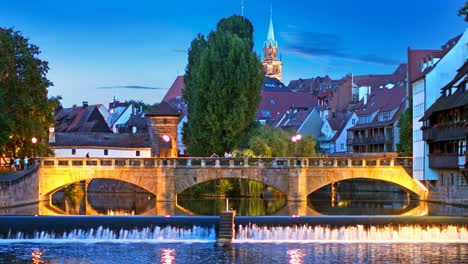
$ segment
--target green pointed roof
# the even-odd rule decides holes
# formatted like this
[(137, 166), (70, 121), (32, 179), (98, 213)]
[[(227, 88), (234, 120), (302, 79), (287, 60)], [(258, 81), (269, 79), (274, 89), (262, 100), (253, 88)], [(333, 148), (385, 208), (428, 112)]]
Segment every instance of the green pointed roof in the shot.
[(268, 30), (267, 39), (265, 42), (265, 46), (270, 47), (275, 47), (277, 46), (277, 42), (275, 41), (274, 34), (274, 30), (273, 25), (272, 18), (270, 15), (270, 21)]

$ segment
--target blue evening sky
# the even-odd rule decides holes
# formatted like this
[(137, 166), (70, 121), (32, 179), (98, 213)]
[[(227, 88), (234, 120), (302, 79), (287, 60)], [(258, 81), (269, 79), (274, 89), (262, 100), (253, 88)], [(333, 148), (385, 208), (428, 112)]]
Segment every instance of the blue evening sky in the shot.
[[(197, 1), (125, 0), (102, 1), (98, 0), (6, 0), (0, 7), (0, 27), (13, 27), (41, 48), (41, 59), (49, 61), (50, 70), (48, 77), (55, 85), (49, 89), (49, 95), (62, 95), (65, 108), (86, 100), (91, 104), (110, 102), (114, 94), (122, 101), (130, 99), (142, 100), (148, 103), (159, 102), (176, 77), (183, 74), (187, 60), (187, 50), (191, 41), (198, 33), (207, 34), (215, 27), (218, 20), (241, 12), (241, 0), (201, 0)], [(244, 14), (254, 25), (255, 51), (263, 55), (262, 46), (266, 36), (270, 13), (270, 4), (272, 4), (275, 35), (283, 62), (283, 82), (287, 84), (294, 79), (328, 75), (336, 80), (349, 73), (358, 74), (371, 74), (390, 73), (401, 63), (406, 62), (407, 46), (416, 49), (437, 49), (449, 39), (463, 32), (467, 25), (457, 14), (458, 9), (465, 4), (463, 0), (360, 0), (356, 1), (338, 0), (319, 1), (315, 0), (244, 0)], [(142, 87), (161, 88), (157, 89), (137, 89)]]

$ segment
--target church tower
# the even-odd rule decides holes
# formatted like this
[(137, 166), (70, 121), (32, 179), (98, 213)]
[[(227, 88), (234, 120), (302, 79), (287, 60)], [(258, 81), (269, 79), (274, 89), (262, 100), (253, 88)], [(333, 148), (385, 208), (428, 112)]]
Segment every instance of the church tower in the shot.
[(278, 50), (277, 43), (274, 38), (274, 32), (273, 28), (272, 15), (270, 15), (270, 21), (268, 31), (267, 38), (264, 44), (264, 59), (262, 63), (263, 65), (263, 70), (266, 76), (273, 78), (276, 78), (281, 81), (282, 75), (282, 62), (277, 59), (277, 54)]

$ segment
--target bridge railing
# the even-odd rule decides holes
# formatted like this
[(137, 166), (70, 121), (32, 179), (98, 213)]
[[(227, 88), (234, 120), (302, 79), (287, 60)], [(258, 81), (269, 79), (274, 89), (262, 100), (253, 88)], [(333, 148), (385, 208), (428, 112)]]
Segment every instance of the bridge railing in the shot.
[(341, 167), (373, 167), (396, 166), (401, 166), (410, 171), (412, 168), (412, 157), (396, 158), (380, 157), (364, 158), (354, 157), (350, 158), (344, 157), (294, 157), (262, 158), (218, 158), (196, 157), (183, 157), (179, 158), (88, 158), (84, 159), (68, 158), (41, 158), (40, 165), (46, 167), (60, 167), (64, 168), (71, 167), (98, 167), (121, 168), (142, 168), (165, 167), (263, 167), (279, 168), (302, 167), (322, 167), (326, 168)]

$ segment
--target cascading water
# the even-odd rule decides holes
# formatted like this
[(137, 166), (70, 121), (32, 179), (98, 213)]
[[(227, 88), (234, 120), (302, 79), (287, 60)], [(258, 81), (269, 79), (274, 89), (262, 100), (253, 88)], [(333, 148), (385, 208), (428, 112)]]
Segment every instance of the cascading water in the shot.
[(451, 225), (443, 226), (399, 225), (375, 226), (362, 226), (364, 225), (334, 227), (303, 225), (274, 227), (270, 226), (260, 226), (254, 224), (245, 226), (239, 225), (233, 243), (243, 243), (247, 242), (254, 243), (329, 243), (399, 243), (415, 242), (458, 243), (468, 243), (468, 230), (466, 226), (459, 226)]
[(49, 231), (37, 231), (30, 235), (26, 235), (22, 232), (13, 233), (9, 232), (6, 238), (0, 238), (0, 242), (24, 241), (33, 242), (37, 241), (40, 242), (101, 242), (103, 241), (108, 242), (163, 242), (214, 242), (216, 239), (216, 233), (214, 225), (212, 228), (195, 226), (192, 228), (185, 228), (166, 226), (168, 227), (158, 227), (126, 230), (122, 229), (115, 231), (101, 226), (96, 229), (92, 228), (88, 230), (80, 229), (76, 229), (59, 234)]

